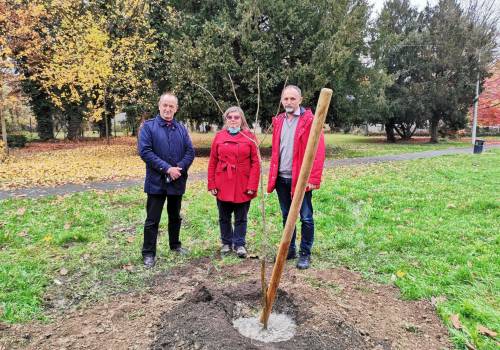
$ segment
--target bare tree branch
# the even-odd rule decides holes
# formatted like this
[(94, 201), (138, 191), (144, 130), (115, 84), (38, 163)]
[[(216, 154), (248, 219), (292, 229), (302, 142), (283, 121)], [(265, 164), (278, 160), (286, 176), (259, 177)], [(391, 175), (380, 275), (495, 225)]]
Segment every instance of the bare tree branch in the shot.
[(204, 87), (196, 83), (192, 83), (195, 85), (199, 87), (209, 94), (212, 98), (215, 103), (223, 116), (224, 112), (215, 98), (211, 92)]
[(234, 82), (233, 81), (230, 74), (228, 73), (229, 78), (231, 83), (233, 93), (237, 102), (239, 108), (240, 107), (241, 109), (241, 106), (235, 90)]

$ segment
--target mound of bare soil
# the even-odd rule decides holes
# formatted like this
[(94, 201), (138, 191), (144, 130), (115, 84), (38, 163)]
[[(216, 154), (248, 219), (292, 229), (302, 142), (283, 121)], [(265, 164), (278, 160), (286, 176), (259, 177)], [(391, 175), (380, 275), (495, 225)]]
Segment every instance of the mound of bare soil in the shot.
[(151, 348), (155, 350), (166, 349), (228, 349), (328, 349), (332, 350), (341, 349), (372, 349), (377, 345), (382, 345), (381, 349), (391, 348), (382, 346), (386, 343), (382, 340), (365, 340), (358, 330), (334, 315), (322, 315), (329, 316), (318, 325), (314, 315), (311, 311), (312, 303), (305, 301), (298, 303), (287, 293), (280, 290), (273, 308), (275, 312), (288, 315), (294, 319), (297, 324), (298, 331), (292, 339), (277, 343), (263, 343), (243, 337), (233, 326), (233, 320), (242, 317), (255, 316), (259, 311), (260, 294), (257, 281), (250, 281), (225, 289), (210, 289), (203, 285), (197, 288), (187, 300), (162, 316), (155, 340)]
[[(248, 260), (233, 266), (221, 266), (208, 259), (202, 259), (171, 271), (165, 275), (156, 275), (145, 292), (121, 294), (85, 307), (58, 310), (53, 315), (53, 322), (46, 324), (35, 322), (24, 325), (12, 325), (0, 324), (0, 349), (196, 349), (200, 350), (221, 349), (397, 349), (450, 349), (447, 331), (438, 318), (432, 305), (427, 301), (402, 301), (397, 288), (368, 282), (355, 273), (342, 269), (298, 271), (292, 264), (287, 265), (280, 284), (280, 289), (272, 311), (289, 315), (296, 322), (296, 332), (294, 337), (286, 341), (275, 343), (263, 343), (243, 337), (233, 326), (233, 320), (239, 317), (260, 314), (260, 300), (259, 261)], [(272, 266), (268, 266), (268, 276)]]

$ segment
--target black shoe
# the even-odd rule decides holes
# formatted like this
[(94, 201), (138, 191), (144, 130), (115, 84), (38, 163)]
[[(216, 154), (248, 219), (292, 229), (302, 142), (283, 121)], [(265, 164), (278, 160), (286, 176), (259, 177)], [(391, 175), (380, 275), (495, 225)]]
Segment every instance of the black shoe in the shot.
[(178, 248), (170, 249), (174, 252), (175, 252), (180, 255), (188, 255), (189, 253), (189, 252), (186, 248), (180, 247), (176, 247)]
[(310, 262), (311, 260), (310, 255), (300, 255), (296, 267), (299, 269), (308, 269), (310, 266)]
[(154, 256), (146, 256), (143, 258), (144, 266), (147, 268), (151, 268), (155, 266), (156, 261)]

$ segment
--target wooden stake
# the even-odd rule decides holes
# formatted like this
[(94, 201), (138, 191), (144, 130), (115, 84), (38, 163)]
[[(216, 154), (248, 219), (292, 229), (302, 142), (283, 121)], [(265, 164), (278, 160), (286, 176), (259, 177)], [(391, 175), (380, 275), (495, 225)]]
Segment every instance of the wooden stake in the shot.
[(304, 157), (286, 223), (283, 232), (281, 241), (272, 273), (267, 292), (266, 302), (261, 315), (260, 322), (267, 325), (283, 270), (291, 239), (296, 222), (305, 193), (306, 186), (312, 169), (313, 162), (315, 158), (323, 125), (324, 124), (333, 91), (324, 87), (321, 91), (317, 106), (315, 115), (309, 136)]
[[(267, 300), (267, 288), (265, 280), (265, 259), (262, 259), (261, 262), (261, 300), (262, 308), (266, 310)], [(263, 326), (264, 329), (267, 329), (267, 322), (265, 322)]]

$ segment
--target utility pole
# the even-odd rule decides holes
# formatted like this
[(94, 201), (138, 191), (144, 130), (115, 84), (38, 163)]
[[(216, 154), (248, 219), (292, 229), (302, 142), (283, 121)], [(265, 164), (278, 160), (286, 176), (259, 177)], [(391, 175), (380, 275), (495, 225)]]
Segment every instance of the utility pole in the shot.
[(473, 114), (472, 138), (472, 145), (474, 145), (476, 140), (477, 119), (478, 105), (479, 99), (479, 95), (480, 75), (480, 65), (479, 67), (480, 59), (480, 53), (478, 53), (478, 71), (477, 76), (476, 89), (474, 101)]

